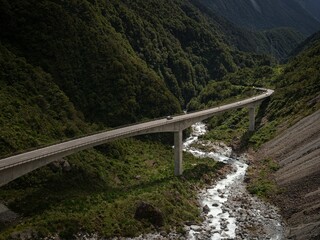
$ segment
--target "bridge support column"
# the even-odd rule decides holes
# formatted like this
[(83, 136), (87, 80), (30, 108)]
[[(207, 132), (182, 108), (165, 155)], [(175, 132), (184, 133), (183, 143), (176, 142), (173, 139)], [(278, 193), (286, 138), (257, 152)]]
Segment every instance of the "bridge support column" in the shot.
[(254, 131), (255, 129), (255, 107), (249, 107), (249, 131)]
[(183, 152), (182, 137), (182, 130), (177, 131), (179, 132), (174, 132), (174, 156), (175, 160), (174, 165), (174, 173), (177, 177), (178, 176), (182, 175), (183, 170), (182, 167), (182, 156)]

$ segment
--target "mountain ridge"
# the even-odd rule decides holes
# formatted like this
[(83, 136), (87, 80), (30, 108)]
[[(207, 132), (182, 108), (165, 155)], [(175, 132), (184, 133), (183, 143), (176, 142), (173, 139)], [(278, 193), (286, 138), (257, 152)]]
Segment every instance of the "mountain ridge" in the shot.
[(201, 12), (205, 14), (209, 19), (218, 19), (217, 27), (221, 30), (220, 31), (225, 33), (224, 40), (233, 46), (241, 51), (250, 52), (254, 52), (260, 54), (270, 54), (274, 57), (281, 60), (285, 59), (288, 55), (298, 44), (302, 42), (305, 38), (301, 33), (293, 29), (289, 28), (282, 27), (266, 30), (261, 30), (257, 31), (241, 27), (237, 23), (233, 23), (218, 14), (208, 6), (204, 4), (202, 0), (190, 0), (194, 5), (199, 8)]
[[(236, 97), (252, 86), (268, 86), (276, 88), (276, 92), (269, 101), (263, 103), (257, 114), (257, 132), (246, 134), (248, 120), (246, 111), (210, 120), (208, 126), (221, 125), (219, 133), (210, 135), (215, 140), (229, 134), (229, 139), (258, 146), (277, 134), (280, 130), (319, 108), (319, 51), (318, 41), (313, 40), (283, 66), (275, 65), (276, 60), (265, 54), (271, 51), (269, 43), (278, 37), (283, 43), (275, 48), (282, 56), (301, 39), (294, 31), (281, 29), (258, 33), (248, 30), (244, 31), (223, 18), (195, 5), (195, 1), (117, 0), (106, 1), (98, 0), (40, 0), (0, 0), (0, 148), (0, 157), (9, 154), (121, 125), (181, 112), (188, 103), (194, 102), (194, 109), (207, 103), (216, 104), (230, 96)], [(132, 236), (157, 230), (151, 223), (134, 219), (134, 210), (138, 201), (147, 201), (163, 211), (165, 218), (164, 231), (170, 231), (174, 225), (178, 231), (183, 231), (183, 224), (201, 220), (196, 195), (197, 191), (229, 170), (209, 159), (196, 159), (186, 153), (184, 157), (185, 174), (181, 179), (173, 176), (172, 144), (168, 140), (163, 144), (158, 141), (162, 137), (154, 136), (149, 138), (133, 138), (116, 141), (75, 154), (20, 178), (1, 188), (0, 201), (21, 215), (19, 221), (8, 224), (0, 223), (0, 239), (23, 238), (26, 234), (32, 238), (57, 237), (69, 239), (79, 232), (96, 233), (104, 237)], [(238, 128), (243, 132), (235, 137)], [(265, 48), (258, 54), (257, 47)]]
[(296, 0), (299, 4), (315, 18), (319, 21), (320, 21), (320, 10), (319, 12), (320, 6), (320, 2), (316, 0)]
[(201, 2), (218, 14), (225, 17), (234, 23), (249, 29), (253, 28), (254, 29), (263, 30), (280, 27), (290, 27), (295, 29), (306, 35), (309, 35), (319, 30), (320, 30), (320, 22), (313, 17), (310, 13), (303, 8), (301, 4), (295, 1), (287, 0), (283, 0), (279, 1), (275, 0), (250, 0), (252, 1), (242, 0), (238, 1), (232, 0), (201, 0)]
[[(144, 1), (113, 1), (107, 4), (102, 1), (89, 2), (84, 0), (67, 2), (63, 1), (21, 1), (17, 0), (11, 1), (2, 0), (0, 7), (1, 15), (1, 42), (17, 56), (26, 58), (30, 64), (40, 67), (52, 76), (55, 82), (70, 99), (78, 111), (82, 112), (86, 120), (113, 126), (134, 122), (144, 118), (152, 118), (179, 112), (183, 106), (205, 86), (209, 80), (218, 79), (240, 67), (252, 65), (259, 61), (264, 61), (262, 56), (245, 54), (228, 46), (222, 37), (223, 32), (211, 26), (215, 22), (209, 22), (192, 3), (176, 0), (169, 5), (155, 1), (148, 3)], [(154, 108), (152, 103), (156, 103), (157, 108)], [(155, 96), (152, 99), (145, 96)], [(177, 17), (172, 19), (172, 14)]]

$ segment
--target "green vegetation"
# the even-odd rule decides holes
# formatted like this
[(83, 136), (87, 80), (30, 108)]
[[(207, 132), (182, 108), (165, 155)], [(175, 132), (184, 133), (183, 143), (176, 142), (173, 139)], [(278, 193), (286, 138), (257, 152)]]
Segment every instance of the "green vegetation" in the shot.
[(86, 120), (93, 121), (112, 126), (133, 122), (146, 117), (152, 118), (181, 111), (178, 101), (169, 91), (161, 77), (144, 62), (132, 48), (127, 39), (113, 28), (111, 24), (104, 15), (109, 16), (107, 12), (112, 5), (100, 6), (102, 2), (91, 3), (85, 0), (73, 1), (24, 1), (14, 0), (1, 5), (1, 14), (7, 20), (1, 23), (1, 36), (2, 44), (17, 55), (25, 57), (30, 64), (40, 67), (52, 76), (53, 80), (69, 98), (75, 106), (77, 110), (82, 112)]
[[(275, 60), (269, 56), (250, 53), (250, 51), (269, 53), (268, 44), (278, 38), (278, 55), (283, 57), (299, 40), (299, 35), (287, 30), (275, 30), (263, 33), (251, 33), (237, 28), (221, 18), (213, 15), (196, 1), (90, 0), (10, 0), (0, 0), (0, 157), (116, 126), (178, 113), (187, 106), (189, 110), (202, 109), (255, 94), (251, 86), (268, 86), (276, 88), (276, 94), (259, 108), (257, 120), (258, 130), (253, 134), (247, 133), (247, 112), (243, 110), (225, 114), (209, 120), (210, 133), (205, 137), (238, 142), (245, 147), (249, 144), (258, 146), (275, 135), (278, 127), (289, 124), (319, 108), (319, 98), (315, 98), (319, 90), (319, 43), (317, 38), (310, 39), (303, 51), (285, 66), (275, 66)], [(101, 237), (132, 236), (157, 229), (149, 221), (137, 221), (133, 216), (137, 204), (142, 201), (149, 202), (164, 214), (164, 225), (160, 230), (170, 231), (174, 227), (180, 232), (185, 221), (200, 221), (196, 197), (197, 189), (215, 180), (222, 165), (208, 159), (196, 159), (186, 153), (184, 157), (185, 176), (178, 178), (173, 176), (173, 156), (172, 149), (165, 134), (155, 138), (165, 140), (161, 143), (154, 141), (152, 137), (126, 139), (75, 154), (66, 159), (71, 166), (66, 168), (56, 163), (37, 170), (1, 188), (0, 200), (22, 216), (14, 224), (0, 225), (0, 240), (29, 230), (33, 232), (34, 238), (57, 234), (66, 239), (78, 232), (98, 233)], [(269, 182), (252, 189), (260, 194), (268, 194)], [(263, 50), (256, 51), (256, 46)]]
[(76, 111), (73, 105), (66, 96), (53, 81), (52, 77), (39, 68), (35, 68), (26, 62), (24, 58), (17, 57), (0, 44), (0, 136), (0, 148), (1, 156), (14, 153), (20, 150), (32, 148), (43, 144), (47, 144), (67, 138), (71, 138), (75, 136), (89, 131), (89, 125), (84, 122), (80, 113)]
[(24, 231), (30, 228), (39, 236), (45, 236), (56, 233), (69, 240), (73, 234), (82, 231), (90, 233), (98, 233), (101, 237), (124, 236), (135, 236), (140, 233), (157, 230), (154, 226), (147, 221), (139, 221), (133, 218), (137, 204), (141, 201), (147, 202), (157, 207), (164, 214), (165, 224), (162, 229), (168, 231), (175, 225), (180, 232), (185, 221), (200, 221), (196, 195), (199, 188), (209, 181), (213, 181), (216, 177), (217, 171), (224, 165), (209, 159), (197, 159), (188, 154), (184, 154), (184, 176), (179, 178), (173, 176), (173, 152), (171, 147), (153, 142), (144, 142), (131, 139), (126, 139), (101, 146), (96, 149), (84, 151), (67, 158), (71, 165), (71, 170), (65, 171), (61, 168), (53, 170), (51, 165), (44, 167), (21, 178), (2, 188), (0, 195), (1, 201), (6, 203), (11, 209), (18, 212), (24, 216), (22, 220), (18, 222), (16, 226), (0, 226), (1, 233), (0, 239), (7, 239), (12, 232)]
[[(252, 68), (244, 68), (240, 69), (234, 73), (227, 74), (222, 81), (216, 82), (211, 82), (201, 91), (197, 97), (191, 100), (188, 106), (191, 110), (194, 110), (217, 106), (237, 100), (240, 100), (261, 93), (261, 92), (253, 89), (252, 86), (263, 86), (272, 88), (271, 82), (282, 72), (282, 68), (278, 66), (263, 65)], [(247, 140), (253, 136), (247, 132), (249, 122), (247, 109), (240, 109), (227, 112), (209, 119), (207, 124), (210, 131), (202, 138), (209, 139), (214, 139), (221, 140), (229, 144), (235, 144), (242, 147), (247, 145)], [(262, 104), (261, 109), (257, 111), (259, 115), (266, 105)], [(257, 117), (258, 123), (262, 120)]]
[(286, 64), (277, 78), (271, 79), (271, 83), (277, 92), (271, 97), (270, 101), (261, 106), (262, 110), (258, 114), (258, 119), (263, 123), (249, 141), (256, 146), (260, 146), (264, 142), (275, 136), (276, 133), (278, 133), (277, 129), (282, 130), (293, 125), (295, 123), (302, 118), (312, 113), (320, 108), (319, 94), (320, 90), (320, 82), (319, 84), (320, 74), (319, 70), (320, 60), (319, 54), (320, 48), (320, 39), (317, 38), (303, 51)]
[(305, 39), (300, 32), (294, 31), (293, 29), (289, 28), (274, 28), (276, 29), (265, 30), (261, 32), (257, 33), (262, 35), (266, 40), (267, 43), (263, 51), (258, 46), (257, 52), (268, 52), (275, 57), (280, 60), (285, 60), (292, 51)]
[[(247, 29), (243, 28), (239, 28), (238, 21), (235, 25), (219, 15), (224, 12), (225, 8), (221, 11), (216, 12), (216, 6), (210, 6), (214, 1), (206, 1), (192, 0), (193, 4), (197, 6), (206, 16), (210, 21), (219, 22), (215, 27), (220, 31), (224, 33), (222, 36), (224, 41), (238, 50), (251, 53), (268, 54), (279, 60), (285, 59), (305, 38), (301, 33), (296, 30), (278, 25), (271, 29), (258, 31), (254, 31), (251, 27)], [(228, 6), (231, 2), (226, 3), (222, 2), (223, 5), (227, 4)], [(239, 5), (239, 1), (235, 4)], [(246, 4), (250, 4), (250, 2), (246, 2)], [(234, 10), (238, 11), (239, 9)]]
[[(288, 63), (282, 66), (265, 66), (253, 68), (245, 68), (233, 73), (226, 75), (223, 80), (231, 84), (250, 85), (263, 85), (275, 89), (275, 93), (269, 99), (264, 101), (256, 111), (256, 132), (248, 132), (248, 111), (244, 109), (231, 112), (213, 118), (208, 121), (210, 131), (203, 137), (207, 139), (218, 139), (231, 144), (234, 148), (242, 150), (252, 147), (257, 150), (261, 145), (292, 125), (302, 118), (320, 109), (320, 101), (319, 97), (320, 87), (319, 81), (320, 77), (319, 73), (320, 60), (319, 56), (320, 48), (320, 43), (319, 32), (311, 37), (296, 51), (297, 55), (292, 58)], [(265, 159), (262, 161), (256, 161), (249, 169), (247, 176), (248, 189), (251, 193), (266, 199), (281, 191), (276, 184), (273, 178), (273, 174), (279, 167), (277, 163), (271, 159)], [(209, 86), (203, 90), (195, 101), (199, 104), (202, 95), (205, 96), (208, 91), (214, 92)], [(201, 107), (209, 106), (214, 99), (212, 99), (201, 102)], [(225, 95), (226, 99), (230, 94)]]
[[(167, 2), (137, 0), (133, 1), (88, 1), (84, 0), (62, 1), (44, 0), (40, 1), (30, 0), (26, 1), (18, 0), (9, 1), (1, 0), (0, 9), (1, 20), (0, 24), (1, 30), (0, 35), (2, 44), (17, 56), (26, 58), (27, 62), (34, 66), (38, 66), (51, 75), (53, 80), (68, 97), (78, 111), (82, 112), (87, 121), (101, 123), (108, 126), (114, 126), (138, 121), (144, 118), (152, 118), (179, 112), (211, 79), (220, 79), (228, 73), (241, 68), (254, 66), (260, 62), (270, 61), (268, 57), (242, 53), (224, 43), (230, 33), (226, 30), (232, 26), (227, 25), (218, 17), (203, 15), (198, 6), (190, 2), (178, 0)], [(241, 46), (249, 45), (250, 38), (241, 39)], [(291, 45), (286, 41), (284, 45)]]
[(228, 81), (223, 81), (217, 82), (211, 81), (199, 94), (198, 96), (192, 99), (189, 103), (187, 107), (189, 111), (191, 111), (208, 108), (224, 104), (237, 99), (243, 99), (254, 94), (255, 92), (252, 87), (248, 87), (233, 85)]
[[(190, 4), (177, 1), (167, 4), (156, 1), (92, 1), (78, 0), (70, 1), (0, 0), (1, 33), (0, 56), (0, 157), (20, 151), (63, 140), (105, 128), (180, 112), (182, 107), (205, 86), (210, 79), (219, 78), (239, 67), (234, 61), (250, 66), (259, 60), (263, 61), (264, 57), (253, 56), (232, 50), (218, 37), (221, 33), (215, 31), (197, 9)], [(209, 159), (195, 159), (189, 155), (184, 156), (184, 175), (181, 179), (173, 176), (173, 155), (171, 146), (144, 140), (128, 139), (78, 153), (67, 158), (71, 166), (69, 170), (51, 165), (39, 169), (1, 188), (0, 200), (22, 216), (16, 223), (0, 226), (1, 231), (0, 238), (4, 239), (31, 230), (34, 238), (57, 234), (66, 239), (79, 232), (97, 233), (102, 236), (131, 236), (155, 230), (154, 226), (147, 221), (142, 222), (134, 219), (135, 206), (141, 201), (149, 202), (164, 214), (165, 224), (162, 229), (168, 231), (175, 226), (180, 231), (184, 221), (200, 221), (196, 193), (198, 188), (216, 178), (216, 172), (223, 166)]]
[(279, 190), (276, 184), (274, 179), (272, 178), (272, 174), (279, 169), (279, 166), (274, 160), (270, 159), (265, 159), (261, 161), (260, 161), (253, 167), (249, 168), (249, 170), (247, 174), (247, 181), (249, 181), (249, 183), (247, 187), (249, 192), (263, 198), (267, 198), (277, 193)]
[[(319, 55), (320, 41), (318, 33), (307, 41), (303, 50), (286, 64), (282, 66), (260, 66), (253, 68), (243, 68), (234, 73), (230, 73), (222, 79), (230, 84), (256, 86), (263, 86), (275, 89), (275, 92), (269, 100), (264, 101), (256, 111), (256, 131), (252, 133), (247, 132), (248, 126), (248, 114), (246, 110), (236, 111), (212, 118), (209, 123), (210, 132), (204, 137), (209, 138), (214, 137), (236, 145), (240, 148), (246, 148), (249, 146), (257, 148), (283, 130), (292, 125), (302, 118), (312, 113), (320, 108), (319, 95), (320, 89), (319, 78), (320, 80), (319, 70), (320, 60)], [(195, 100), (191, 100), (192, 106), (198, 106), (202, 107), (210, 104), (215, 99), (210, 99), (210, 101), (199, 102), (200, 97)], [(204, 89), (198, 96), (206, 95), (204, 94), (210, 90), (210, 83), (207, 89)], [(221, 99), (229, 97), (230, 94), (227, 94)], [(232, 90), (229, 86), (228, 91)]]

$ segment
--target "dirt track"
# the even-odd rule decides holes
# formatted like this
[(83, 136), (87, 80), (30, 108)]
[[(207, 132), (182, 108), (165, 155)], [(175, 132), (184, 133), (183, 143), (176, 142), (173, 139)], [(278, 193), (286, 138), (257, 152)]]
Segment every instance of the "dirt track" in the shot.
[(282, 214), (287, 221), (290, 231), (288, 234), (288, 239), (320, 239), (320, 109), (317, 112), (303, 119), (285, 131), (276, 138), (262, 146), (261, 150), (256, 155), (256, 159), (270, 157), (277, 161), (281, 167), (274, 176), (278, 184), (283, 191), (274, 198), (274, 203), (281, 208)]

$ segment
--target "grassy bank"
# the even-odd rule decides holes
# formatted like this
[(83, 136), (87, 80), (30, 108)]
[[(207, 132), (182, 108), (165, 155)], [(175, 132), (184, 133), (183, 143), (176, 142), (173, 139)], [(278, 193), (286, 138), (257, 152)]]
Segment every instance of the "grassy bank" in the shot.
[(280, 167), (274, 160), (270, 158), (267, 158), (260, 161), (258, 161), (254, 164), (255, 165), (250, 167), (248, 172), (247, 173), (246, 180), (248, 183), (247, 188), (250, 193), (266, 199), (280, 191), (280, 190), (276, 184), (274, 179), (271, 175), (276, 172)]
[(5, 203), (8, 207), (22, 216), (21, 220), (14, 224), (0, 226), (0, 239), (7, 239), (11, 236), (17, 236), (16, 233), (31, 232), (34, 237), (47, 236), (56, 233), (69, 240), (74, 233), (80, 232), (97, 233), (102, 237), (123, 236), (136, 236), (141, 233), (153, 231), (158, 229), (146, 220), (139, 221), (134, 218), (135, 211), (138, 203), (142, 201), (147, 202), (160, 210), (164, 217), (164, 225), (160, 230), (170, 231), (174, 226), (178, 231), (182, 231), (182, 225), (187, 221), (200, 221), (198, 204), (196, 198), (197, 189), (214, 180), (218, 176), (223, 164), (215, 162), (211, 159), (197, 159), (189, 154), (184, 154), (184, 177), (174, 177), (173, 172), (173, 152), (172, 147), (149, 141), (142, 141), (134, 139), (128, 139), (111, 143), (98, 148), (84, 151), (67, 158), (71, 168), (66, 170), (61, 167), (46, 166), (1, 188), (0, 195), (0, 201)]

